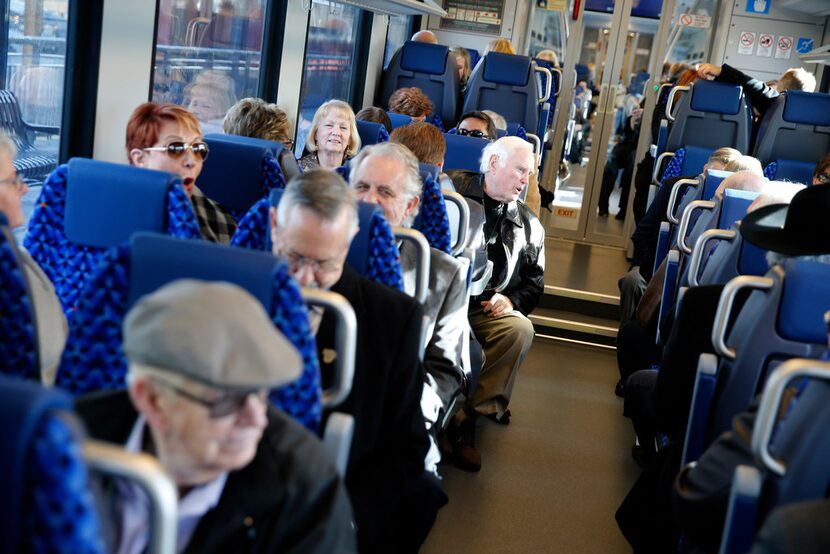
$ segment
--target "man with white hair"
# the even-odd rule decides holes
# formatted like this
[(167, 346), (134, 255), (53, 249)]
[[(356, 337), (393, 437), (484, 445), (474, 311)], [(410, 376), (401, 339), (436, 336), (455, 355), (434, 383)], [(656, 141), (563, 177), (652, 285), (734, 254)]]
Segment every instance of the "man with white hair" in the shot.
[[(356, 537), (351, 523), (352, 513), (344, 485), (321, 443), (300, 425), (269, 405), (268, 391), (299, 378), (303, 360), (290, 342), (278, 331), (258, 300), (235, 284), (178, 279), (139, 300), (124, 321), (124, 350), (129, 362), (126, 391), (108, 391), (79, 398), (75, 407), (93, 438), (125, 445), (127, 451), (153, 454), (178, 487), (177, 552), (225, 552), (237, 550), (265, 552), (356, 552)], [(114, 542), (107, 551), (132, 554), (146, 551), (152, 531), (145, 492), (134, 483), (117, 480), (102, 489), (107, 493), (107, 513), (113, 517)]]
[(518, 369), (529, 350), (534, 336), (533, 326), (527, 316), (536, 306), (544, 290), (544, 229), (535, 215), (518, 198), (527, 185), (534, 168), (534, 158), (531, 144), (517, 137), (507, 136), (491, 143), (483, 150), (479, 174), (468, 172), (455, 172), (453, 176), (458, 192), (482, 204), (485, 212), (484, 235), (488, 260), (493, 263), (493, 272), (484, 292), (471, 300), (468, 315), (470, 324), (485, 353), (485, 360), (477, 387), (456, 419), (452, 434), (456, 455), (454, 461), (459, 468), (477, 471), (480, 467), (480, 456), (474, 445), (475, 420), (478, 415), (485, 415), (502, 424), (507, 424), (511, 415), (508, 406)]

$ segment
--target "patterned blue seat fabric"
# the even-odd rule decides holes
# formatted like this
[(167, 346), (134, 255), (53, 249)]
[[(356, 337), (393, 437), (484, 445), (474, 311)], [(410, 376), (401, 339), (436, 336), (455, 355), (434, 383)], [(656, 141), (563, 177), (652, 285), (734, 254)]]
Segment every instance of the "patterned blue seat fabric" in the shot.
[(420, 209), (415, 221), (414, 228), (420, 231), (426, 238), (430, 246), (446, 253), (450, 253), (452, 239), (449, 224), (446, 205), (439, 183), (430, 171), (421, 164), (421, 177), (423, 189), (421, 199)]
[[(360, 203), (360, 230), (353, 240), (347, 260), (365, 277), (398, 289), (403, 290), (398, 248), (391, 228), (377, 206)], [(274, 191), (270, 200), (264, 199), (253, 206), (246, 216), (242, 219), (230, 245), (256, 250), (270, 251), (269, 214), (270, 205), (279, 203), (279, 191)], [(361, 260), (356, 266), (354, 260)]]
[(52, 282), (65, 312), (69, 313), (74, 309), (79, 294), (104, 253), (109, 248), (127, 241), (132, 233), (138, 231), (157, 231), (184, 238), (200, 238), (199, 227), (191, 206), (178, 177), (165, 173), (86, 159), (76, 158), (57, 168), (44, 183), (30, 221), (24, 245)]
[(30, 380), (40, 380), (35, 318), (24, 273), (18, 263), (16, 255), (16, 245), (7, 224), (6, 218), (0, 211), (0, 315), (0, 367), (0, 372)]
[(0, 376), (0, 441), (4, 454), (0, 460), (0, 470), (5, 477), (6, 484), (0, 506), (0, 542), (5, 552), (68, 552), (90, 554), (105, 552), (101, 530), (79, 442), (79, 426), (71, 416), (71, 400), (65, 394), (14, 378)]
[(314, 339), (309, 330), (305, 306), (298, 287), (288, 274), (287, 267), (270, 255), (198, 241), (186, 241), (155, 234), (139, 233), (130, 242), (107, 253), (78, 300), (78, 307), (70, 321), (70, 330), (56, 382), (58, 386), (76, 394), (124, 387), (127, 363), (122, 346), (121, 324), (133, 303), (141, 296), (175, 279), (188, 278), (233, 282), (248, 290), (263, 303), (275, 324), (298, 349), (304, 359), (304, 369), (300, 379), (271, 393), (271, 400), (275, 405), (316, 433), (320, 422), (321, 398), (318, 364)]
[(283, 143), (247, 137), (221, 134), (207, 134), (204, 139), (211, 149), (197, 184), (204, 194), (224, 207), (238, 220), (260, 199), (266, 197), (272, 188), (284, 188), (286, 181), (278, 160), (284, 148)]

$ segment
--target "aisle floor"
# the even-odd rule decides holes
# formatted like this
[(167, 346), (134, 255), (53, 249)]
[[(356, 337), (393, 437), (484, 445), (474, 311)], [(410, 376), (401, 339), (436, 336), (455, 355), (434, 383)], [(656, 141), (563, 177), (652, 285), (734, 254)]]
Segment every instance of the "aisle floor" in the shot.
[(482, 552), (623, 553), (631, 551), (616, 525), (613, 514), (640, 472), (629, 454), (634, 434), (629, 421), (621, 416), (623, 402), (612, 393), (617, 376), (614, 351), (585, 346), (573, 345), (537, 338), (516, 382), (511, 408), (513, 417), (509, 426), (500, 426), (488, 420), (480, 420), (477, 436), (483, 466), (480, 473), (466, 473), (447, 465), (440, 466), (450, 502), (439, 514), (436, 524), (422, 549), (425, 554)]

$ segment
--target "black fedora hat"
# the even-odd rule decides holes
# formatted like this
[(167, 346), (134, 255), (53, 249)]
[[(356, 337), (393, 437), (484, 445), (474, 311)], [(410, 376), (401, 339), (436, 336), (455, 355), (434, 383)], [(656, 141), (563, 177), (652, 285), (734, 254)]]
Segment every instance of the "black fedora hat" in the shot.
[(789, 204), (775, 204), (760, 208), (746, 215), (740, 225), (740, 232), (745, 239), (756, 246), (782, 254), (796, 256), (830, 254), (830, 184), (809, 186), (795, 194)]

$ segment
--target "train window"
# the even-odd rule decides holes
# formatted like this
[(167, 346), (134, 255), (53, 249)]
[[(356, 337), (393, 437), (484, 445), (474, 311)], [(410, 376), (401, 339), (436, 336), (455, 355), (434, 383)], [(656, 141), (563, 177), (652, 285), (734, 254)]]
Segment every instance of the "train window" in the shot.
[(332, 99), (340, 99), (350, 103), (355, 73), (355, 54), (361, 9), (327, 0), (313, 0), (308, 34), (297, 128), (296, 153), (299, 157), (302, 154), (314, 114), (318, 107), (326, 101)]
[[(2, 100), (4, 106), (2, 126), (12, 137), (18, 147), (17, 172), (31, 184), (39, 184), (56, 165), (59, 151), (66, 49), (68, 0), (45, 1), (41, 0), (12, 0), (2, 3), (8, 7), (7, 18), (6, 50), (0, 60), (3, 66)], [(22, 121), (13, 114), (19, 108)]]
[(532, 23), (530, 50), (530, 55), (536, 57), (541, 51), (548, 50), (552, 50), (560, 62), (564, 59), (565, 41), (567, 34), (567, 21), (565, 16), (565, 12), (550, 10), (545, 10), (537, 9), (533, 18)]
[(404, 43), (410, 37), (412, 29), (412, 16), (393, 16), (389, 18), (383, 67), (386, 69), (393, 55)]
[(712, 17), (716, 16), (718, 7), (716, 0), (680, 0), (676, 5), (671, 27), (672, 31), (670, 37), (670, 51), (666, 53), (666, 62), (677, 62), (694, 63), (708, 60), (710, 36), (713, 26), (709, 24), (706, 28), (685, 26), (681, 26), (677, 23), (681, 15), (688, 13)]
[(223, 118), (229, 108), (240, 98), (257, 95), (266, 4), (266, 0), (224, 0), (212, 2), (200, 1), (159, 0), (155, 61), (151, 99), (157, 102), (171, 102), (188, 107), (200, 121), (204, 133), (221, 132)]

